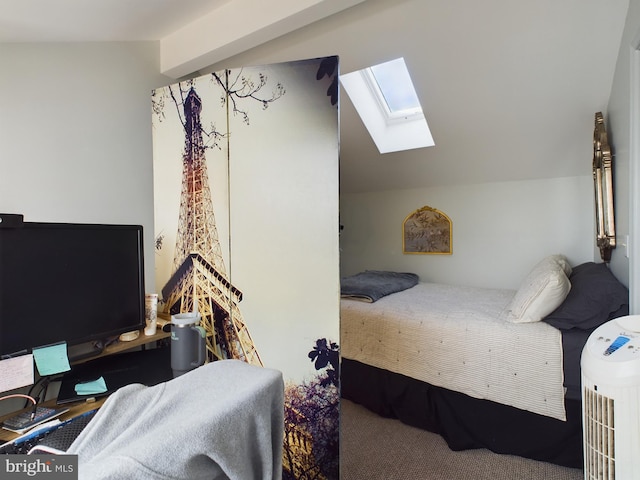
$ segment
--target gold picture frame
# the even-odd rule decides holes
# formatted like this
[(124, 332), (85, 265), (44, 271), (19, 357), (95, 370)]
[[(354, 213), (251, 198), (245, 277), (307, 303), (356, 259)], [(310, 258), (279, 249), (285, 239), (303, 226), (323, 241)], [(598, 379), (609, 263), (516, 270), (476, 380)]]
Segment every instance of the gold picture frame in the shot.
[(603, 262), (609, 262), (611, 258), (611, 251), (616, 245), (614, 210), (613, 175), (613, 158), (608, 140), (603, 114), (598, 111), (595, 115), (595, 123), (593, 141), (593, 170), (595, 201), (596, 233), (596, 241)]
[(424, 206), (409, 214), (403, 221), (403, 253), (408, 254), (441, 254), (448, 255), (452, 254), (452, 223), (450, 218), (444, 213), (437, 209), (428, 206)]

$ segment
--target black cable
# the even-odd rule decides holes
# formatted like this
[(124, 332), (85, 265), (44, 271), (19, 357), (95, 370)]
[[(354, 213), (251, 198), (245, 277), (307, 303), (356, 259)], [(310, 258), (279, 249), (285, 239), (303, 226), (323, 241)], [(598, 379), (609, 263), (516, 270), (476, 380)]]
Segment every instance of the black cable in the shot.
[[(43, 381), (48, 377), (41, 377), (31, 386), (28, 392), (28, 396), (36, 398), (36, 404), (37, 402), (37, 398), (33, 393), (34, 391), (42, 381)], [(31, 403), (28, 399), (25, 403), (24, 408), (28, 407)]]
[[(31, 397), (35, 398), (37, 405), (42, 397), (43, 402), (46, 397), (46, 393), (48, 389), (49, 385), (52, 381), (57, 381), (59, 376), (46, 376), (38, 379), (30, 388), (28, 394)], [(37, 387), (41, 387), (40, 388), (38, 395), (34, 395), (33, 393)], [(27, 408), (31, 403), (28, 399), (25, 403), (24, 408)]]

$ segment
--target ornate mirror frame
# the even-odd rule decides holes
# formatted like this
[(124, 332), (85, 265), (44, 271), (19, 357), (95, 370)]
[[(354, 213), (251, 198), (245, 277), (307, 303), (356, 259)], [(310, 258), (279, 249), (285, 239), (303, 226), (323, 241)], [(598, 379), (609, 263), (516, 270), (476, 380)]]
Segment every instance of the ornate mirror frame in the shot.
[(596, 112), (595, 117), (595, 124), (593, 142), (593, 173), (595, 192), (596, 234), (596, 241), (603, 262), (609, 262), (611, 258), (611, 251), (616, 245), (615, 226), (614, 219), (612, 155), (608, 140), (602, 112)]

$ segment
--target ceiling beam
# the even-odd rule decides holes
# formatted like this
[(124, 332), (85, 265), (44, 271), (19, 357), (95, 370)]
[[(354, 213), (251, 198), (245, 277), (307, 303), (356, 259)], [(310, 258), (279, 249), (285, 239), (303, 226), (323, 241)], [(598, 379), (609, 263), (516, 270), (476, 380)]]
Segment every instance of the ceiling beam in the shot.
[(280, 0), (276, 1), (252, 0), (230, 0), (208, 14), (160, 40), (161, 73), (172, 78), (179, 78), (187, 76), (199, 70), (273, 39), (339, 12), (367, 0)]

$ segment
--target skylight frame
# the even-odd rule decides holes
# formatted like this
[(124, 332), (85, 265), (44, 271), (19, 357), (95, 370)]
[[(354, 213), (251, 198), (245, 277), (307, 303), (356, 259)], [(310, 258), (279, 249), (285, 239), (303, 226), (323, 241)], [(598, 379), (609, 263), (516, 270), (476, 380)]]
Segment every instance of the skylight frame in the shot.
[[(418, 112), (412, 109), (411, 111), (403, 110), (391, 113), (372, 73), (366, 72), (370, 67), (364, 69), (340, 75), (340, 82), (368, 131), (378, 150), (381, 154), (434, 146), (435, 144), (421, 106)], [(410, 80), (410, 75), (402, 57), (395, 59), (401, 61)], [(418, 98), (412, 81), (410, 81), (416, 99)]]

